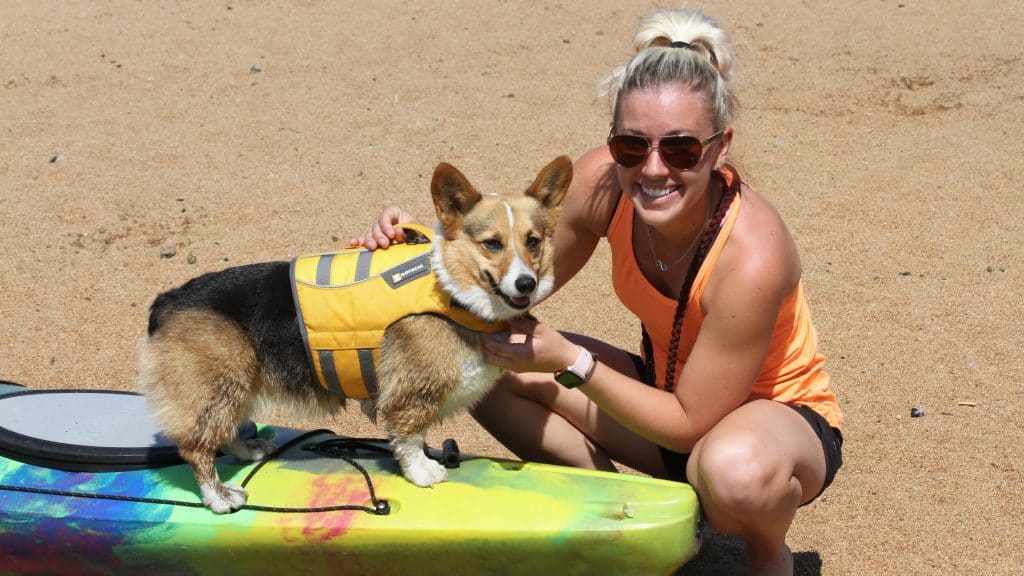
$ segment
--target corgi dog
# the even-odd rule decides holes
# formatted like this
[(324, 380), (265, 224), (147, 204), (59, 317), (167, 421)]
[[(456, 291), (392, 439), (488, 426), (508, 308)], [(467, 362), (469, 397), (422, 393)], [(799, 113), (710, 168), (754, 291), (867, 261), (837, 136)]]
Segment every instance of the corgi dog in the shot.
[[(181, 286), (158, 295), (151, 307), (147, 332), (139, 351), (139, 387), (147, 398), (155, 421), (193, 470), (204, 505), (216, 513), (231, 513), (246, 504), (246, 490), (221, 481), (214, 463), (218, 450), (246, 461), (262, 459), (276, 449), (268, 440), (239, 437), (238, 429), (258, 407), (272, 405), (309, 417), (326, 417), (345, 407), (346, 396), (352, 400), (350, 374), (367, 375), (362, 410), (385, 426), (396, 459), (406, 479), (424, 488), (448, 480), (444, 466), (425, 455), (425, 434), (431, 426), (472, 406), (492, 388), (502, 370), (483, 361), (483, 333), (501, 331), (501, 322), (521, 316), (553, 291), (552, 234), (573, 173), (570, 158), (561, 155), (542, 169), (524, 193), (480, 194), (455, 167), (442, 162), (433, 173), (431, 191), (437, 218), (426, 254), (404, 272), (384, 271), (380, 285), (404, 285), (409, 277), (430, 277), (437, 285), (428, 289), (451, 315), (426, 307), (392, 321), (376, 319), (383, 333), (377, 349), (341, 350), (337, 342), (353, 340), (328, 330), (330, 338), (321, 338), (299, 301), (315, 282), (304, 280), (301, 260), (244, 265), (198, 276)], [(393, 287), (370, 289), (367, 304), (351, 306), (355, 316), (375, 314), (396, 298), (383, 292)], [(308, 267), (313, 276), (328, 278), (333, 274), (321, 258)], [(368, 260), (401, 247), (397, 245), (375, 251), (349, 247)], [(455, 311), (476, 321), (457, 320)], [(330, 303), (332, 284), (323, 297)], [(497, 328), (480, 331), (479, 323)], [(423, 237), (407, 231), (408, 238)]]

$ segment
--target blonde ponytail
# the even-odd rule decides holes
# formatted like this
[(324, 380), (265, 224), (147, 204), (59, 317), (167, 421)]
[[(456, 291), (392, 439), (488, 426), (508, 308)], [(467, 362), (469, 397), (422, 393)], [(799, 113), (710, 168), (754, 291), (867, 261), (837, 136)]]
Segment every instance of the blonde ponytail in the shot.
[(599, 92), (609, 98), (614, 122), (618, 121), (618, 104), (622, 96), (636, 90), (677, 84), (705, 93), (712, 108), (712, 117), (715, 128), (720, 129), (732, 123), (738, 103), (735, 93), (734, 67), (735, 63), (727, 32), (714, 20), (699, 10), (663, 9), (650, 14), (639, 25), (633, 39), (634, 55), (628, 61), (609, 72), (599, 84)]

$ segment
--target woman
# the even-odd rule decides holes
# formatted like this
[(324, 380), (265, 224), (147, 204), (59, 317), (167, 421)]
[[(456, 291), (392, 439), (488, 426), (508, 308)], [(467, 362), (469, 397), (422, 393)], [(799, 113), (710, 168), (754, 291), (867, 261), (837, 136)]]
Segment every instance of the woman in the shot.
[[(801, 288), (801, 268), (795, 245), (778, 212), (725, 162), (734, 134), (733, 58), (725, 31), (703, 13), (663, 9), (643, 20), (634, 38), (635, 56), (604, 79), (614, 111), (608, 142), (579, 158), (554, 237), (556, 283), (560, 288), (585, 265), (601, 238), (606, 238), (612, 250), (612, 282), (619, 300), (643, 322), (642, 357), (589, 337), (562, 333), (542, 323), (524, 320), (512, 324), (526, 339), (492, 339), (487, 343), (489, 361), (510, 371), (473, 413), (480, 424), (522, 459), (609, 470), (618, 462), (651, 475), (691, 482), (699, 496), (705, 518), (715, 530), (745, 537), (750, 574), (793, 574), (793, 559), (784, 539), (798, 507), (816, 498), (829, 484), (841, 463), (842, 417), (817, 348), (817, 338)], [(387, 207), (361, 243), (373, 249), (401, 239), (394, 225), (412, 218), (396, 207)]]

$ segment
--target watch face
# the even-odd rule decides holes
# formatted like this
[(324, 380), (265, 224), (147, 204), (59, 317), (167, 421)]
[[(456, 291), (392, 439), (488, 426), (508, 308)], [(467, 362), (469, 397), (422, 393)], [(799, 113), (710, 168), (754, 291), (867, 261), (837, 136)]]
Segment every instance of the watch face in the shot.
[(578, 386), (584, 383), (584, 379), (579, 376), (570, 370), (565, 370), (555, 376), (555, 380), (564, 387), (573, 388)]

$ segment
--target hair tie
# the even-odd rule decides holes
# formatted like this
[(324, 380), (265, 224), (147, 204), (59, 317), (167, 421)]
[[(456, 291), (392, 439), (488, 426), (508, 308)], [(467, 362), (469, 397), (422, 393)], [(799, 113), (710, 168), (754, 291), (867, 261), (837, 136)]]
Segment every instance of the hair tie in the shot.
[(691, 50), (695, 49), (694, 45), (688, 42), (682, 41), (674, 41), (669, 44), (669, 47), (676, 48), (682, 48), (691, 49)]

